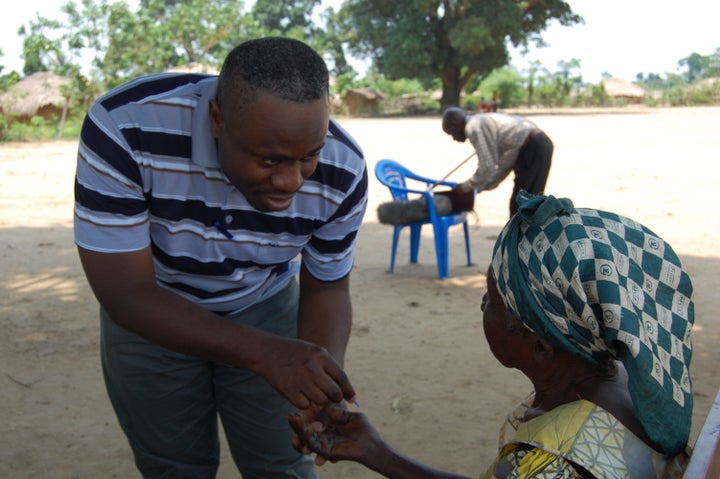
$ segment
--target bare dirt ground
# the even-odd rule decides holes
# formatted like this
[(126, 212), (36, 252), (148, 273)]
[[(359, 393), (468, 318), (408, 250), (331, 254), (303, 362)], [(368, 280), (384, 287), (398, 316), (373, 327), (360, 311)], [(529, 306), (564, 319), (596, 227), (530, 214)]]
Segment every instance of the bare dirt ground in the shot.
[[(378, 159), (393, 158), (426, 175), (440, 177), (471, 152), (469, 144), (457, 144), (441, 132), (439, 118), (340, 120), (364, 148), (371, 172), (371, 198), (352, 277), (355, 319), (346, 365), (363, 408), (387, 439), (403, 452), (436, 466), (477, 478), (494, 454), (496, 431), (509, 406), (529, 393), (530, 384), (519, 372), (502, 368), (488, 351), (482, 331), (479, 305), (485, 286), (484, 274), (493, 242), (506, 218), (512, 179), (508, 179), (496, 190), (479, 194), (471, 227), (474, 267), (465, 267), (460, 231), (451, 234), (451, 279), (437, 281), (431, 233), (424, 235), (419, 264), (408, 264), (408, 237), (402, 240), (395, 275), (387, 274), (391, 228), (376, 221), (375, 207), (390, 198), (388, 192), (375, 180), (371, 170)], [(72, 238), (72, 196), (76, 142), (0, 143), (0, 398), (0, 478), (138, 478), (127, 443), (119, 429), (105, 393), (99, 365), (97, 306), (81, 271)], [(556, 150), (547, 193), (572, 198), (576, 205), (616, 211), (644, 223), (674, 245), (695, 284), (696, 318), (692, 372), (695, 390), (693, 441), (720, 385), (720, 322), (713, 316), (720, 307), (720, 215), (714, 199), (720, 189), (717, 127), (720, 123), (720, 108), (628, 110), (621, 113), (543, 114), (531, 116), (555, 141)], [(341, 463), (322, 467), (320, 477), (366, 479), (379, 477), (355, 464)], [(224, 448), (219, 478), (239, 477)], [(461, 181), (473, 171), (470, 164), (451, 178)]]

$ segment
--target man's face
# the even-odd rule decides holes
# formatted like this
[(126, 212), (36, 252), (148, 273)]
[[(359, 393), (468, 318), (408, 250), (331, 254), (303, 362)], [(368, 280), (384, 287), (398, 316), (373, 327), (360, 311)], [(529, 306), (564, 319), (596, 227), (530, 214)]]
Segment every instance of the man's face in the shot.
[(467, 138), (465, 134), (464, 124), (462, 122), (454, 121), (444, 121), (442, 127), (444, 132), (452, 137), (455, 141), (460, 142), (465, 142)]
[(320, 151), (324, 145), (329, 121), (328, 101), (324, 98), (310, 103), (299, 103), (278, 98), (262, 91), (255, 98), (252, 104), (244, 106), (240, 112), (226, 111), (224, 117), (217, 102), (212, 101), (210, 105), (211, 131), (217, 142), (221, 168), (230, 181), (246, 198), (253, 207), (261, 211), (279, 211), (287, 209), (291, 204), (294, 196), (304, 182), (316, 169)]

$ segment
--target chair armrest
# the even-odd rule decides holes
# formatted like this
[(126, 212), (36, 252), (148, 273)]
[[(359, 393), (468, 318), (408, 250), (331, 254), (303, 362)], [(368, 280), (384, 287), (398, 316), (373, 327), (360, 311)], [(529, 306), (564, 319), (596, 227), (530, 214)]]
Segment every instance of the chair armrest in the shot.
[(703, 479), (718, 478), (720, 475), (720, 390), (717, 395), (706, 418), (695, 444), (687, 467), (683, 475), (684, 479)]
[(448, 186), (452, 188), (456, 186), (458, 184), (457, 182), (449, 181), (445, 180), (447, 181), (443, 181), (435, 182), (432, 184), (435, 186)]
[(427, 177), (413, 173), (406, 173), (406, 177), (416, 181), (423, 182), (428, 186), (435, 185), (439, 185), (454, 186), (456, 183), (449, 181), (440, 181), (436, 179)]

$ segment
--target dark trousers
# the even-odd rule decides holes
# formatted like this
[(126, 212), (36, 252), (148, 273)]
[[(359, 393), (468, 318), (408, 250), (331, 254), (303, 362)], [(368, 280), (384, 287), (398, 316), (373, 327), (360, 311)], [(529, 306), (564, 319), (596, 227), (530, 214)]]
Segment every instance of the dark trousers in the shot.
[[(264, 378), (250, 371), (170, 351), (146, 340), (114, 323), (103, 310), (101, 314), (101, 357), (108, 393), (120, 423), (132, 448), (137, 466), (145, 479), (214, 479), (219, 463), (219, 415), (234, 460), (243, 479), (316, 479), (312, 458), (295, 451), (291, 445), (292, 431), (285, 416), (297, 410), (276, 392)], [(286, 288), (270, 298), (228, 318), (283, 337), (296, 337), (297, 309), (299, 294), (298, 283), (293, 280)]]
[(520, 150), (514, 169), (515, 180), (513, 192), (510, 201), (510, 217), (514, 216), (518, 209), (516, 198), (519, 192), (523, 189), (530, 193), (535, 195), (543, 193), (548, 179), (554, 147), (553, 142), (544, 132), (540, 132), (532, 137), (525, 147)]

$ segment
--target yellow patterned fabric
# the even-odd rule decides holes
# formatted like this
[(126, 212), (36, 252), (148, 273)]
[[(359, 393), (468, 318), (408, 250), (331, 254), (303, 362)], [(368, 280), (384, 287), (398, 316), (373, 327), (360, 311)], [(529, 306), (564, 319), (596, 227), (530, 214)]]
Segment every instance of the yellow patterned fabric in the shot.
[(497, 459), (484, 475), (482, 479), (588, 479), (670, 479), (682, 477), (682, 457), (667, 458), (644, 443), (609, 413), (591, 402), (580, 400), (563, 405), (525, 422), (520, 421), (531, 404), (531, 399), (526, 401), (510, 414), (501, 430), (499, 443), (500, 451)]

